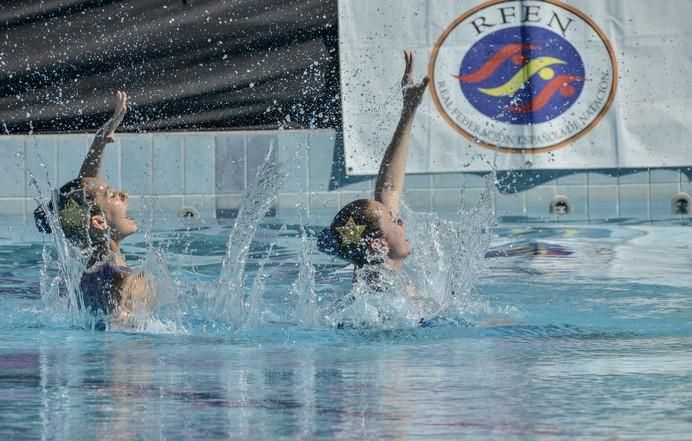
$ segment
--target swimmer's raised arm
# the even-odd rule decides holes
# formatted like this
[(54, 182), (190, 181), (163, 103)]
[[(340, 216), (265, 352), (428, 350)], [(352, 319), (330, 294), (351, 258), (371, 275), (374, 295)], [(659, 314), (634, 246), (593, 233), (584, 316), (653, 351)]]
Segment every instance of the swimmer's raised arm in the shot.
[(117, 91), (116, 96), (116, 102), (114, 112), (110, 119), (98, 130), (96, 134), (89, 151), (82, 165), (78, 175), (80, 178), (89, 177), (97, 177), (101, 167), (104, 149), (107, 143), (111, 143), (115, 141), (115, 131), (121, 123), (127, 110), (127, 94), (122, 91)]
[(401, 84), (403, 95), (403, 106), (400, 119), (390, 143), (385, 152), (377, 177), (375, 189), (375, 199), (387, 207), (395, 217), (399, 210), (399, 204), (404, 185), (405, 172), (409, 146), (409, 139), (414, 116), (430, 79), (426, 75), (420, 83), (413, 83), (412, 73), (413, 69), (413, 54), (409, 51), (403, 51), (406, 64), (405, 71)]

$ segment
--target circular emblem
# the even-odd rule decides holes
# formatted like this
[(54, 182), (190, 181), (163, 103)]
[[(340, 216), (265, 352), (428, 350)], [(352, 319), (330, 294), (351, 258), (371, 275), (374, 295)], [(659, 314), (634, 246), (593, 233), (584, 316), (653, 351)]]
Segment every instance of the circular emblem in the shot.
[(595, 126), (607, 111), (614, 97), (617, 79), (617, 67), (611, 46), (601, 30), (587, 17), (573, 7), (550, 0), (493, 0), (466, 12), (449, 25), (436, 42), (429, 66), (433, 100), (443, 118), (459, 133), (482, 146), (507, 152), (546, 152), (568, 144), (586, 133)]

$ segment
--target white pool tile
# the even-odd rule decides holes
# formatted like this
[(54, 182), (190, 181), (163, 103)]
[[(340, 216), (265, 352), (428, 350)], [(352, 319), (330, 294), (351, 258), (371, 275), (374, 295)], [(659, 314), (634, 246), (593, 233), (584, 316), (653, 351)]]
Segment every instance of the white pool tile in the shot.
[(603, 172), (593, 171), (589, 171), (587, 175), (588, 185), (609, 185), (613, 186), (617, 185), (618, 181), (618, 173), (615, 169)]
[(557, 187), (565, 186), (569, 186), (586, 185), (587, 181), (587, 171), (576, 171), (573, 173), (567, 174), (557, 177), (556, 181)]
[(203, 134), (194, 134), (184, 136), (184, 194), (213, 195), (215, 188), (215, 143), (213, 135)]
[(504, 194), (496, 191), (495, 196), (495, 212), (497, 217), (518, 217), (526, 216), (524, 193)]
[(485, 189), (487, 186), (487, 182), (488, 178), (487, 174), (465, 173), (463, 177), (463, 187), (467, 189), (475, 188), (476, 189)]
[(295, 193), (285, 194), (279, 194), (277, 201), (278, 216), (283, 217), (299, 217), (299, 213), (307, 213), (309, 205), (309, 196), (305, 193)]
[(614, 186), (603, 185), (595, 186), (591, 185), (588, 189), (587, 197), (589, 210), (588, 217), (590, 221), (600, 221), (608, 219), (613, 219), (619, 217), (618, 208), (617, 188)]
[(21, 198), (11, 197), (13, 198), (0, 197), (0, 214), (5, 215), (22, 215), (32, 213), (35, 208), (36, 208), (36, 204), (32, 201), (25, 198)]
[(405, 184), (404, 186), (406, 190), (417, 190), (421, 189), (424, 190), (428, 190), (432, 188), (432, 174), (408, 174), (405, 178)]
[(246, 173), (245, 168), (246, 160), (245, 145), (246, 139), (243, 133), (230, 133), (217, 134), (215, 137), (215, 189), (217, 193), (242, 192), (246, 189)]
[(244, 200), (244, 194), (227, 194), (216, 197), (216, 218), (227, 219), (236, 218), (240, 207)]
[(178, 210), (183, 207), (183, 196), (179, 195), (158, 195), (153, 197), (150, 201), (155, 212), (162, 213), (177, 213)]
[[(115, 142), (107, 145), (104, 151), (102, 166), (100, 172), (100, 177), (104, 180), (111, 186), (115, 188), (122, 188), (121, 171), (121, 145), (119, 137), (117, 137)], [(125, 189), (123, 190), (127, 191), (129, 190)]]
[(432, 203), (432, 191), (429, 189), (422, 190), (405, 190), (402, 196), (403, 202), (410, 208), (416, 211), (423, 212), (430, 212), (433, 210)]
[(0, 161), (0, 197), (24, 197), (26, 193), (25, 188), (25, 176), (23, 164), (24, 151), (24, 138), (20, 136), (2, 136), (0, 139), (0, 157), (2, 157), (2, 161)]
[(435, 189), (432, 194), (433, 211), (439, 213), (450, 212), (457, 213), (461, 205), (462, 193), (460, 189)]
[(465, 174), (461, 173), (436, 173), (431, 177), (433, 178), (432, 185), (433, 189), (457, 188), (461, 188), (463, 184), (465, 178)]
[(336, 139), (336, 134), (332, 131), (322, 130), (324, 131), (316, 131), (310, 134), (309, 141), (310, 145), (309, 156), (309, 175), (308, 190), (313, 191), (319, 191), (323, 192), (328, 190), (330, 185), (330, 180), (332, 176), (332, 162), (334, 155)]
[(618, 181), (620, 185), (637, 184), (641, 185), (645, 184), (648, 185), (649, 181), (649, 169), (629, 169), (627, 170), (621, 170), (620, 172)]
[(300, 130), (295, 131), (284, 131), (279, 134), (277, 141), (278, 144), (277, 155), (278, 160), (286, 174), (286, 180), (282, 190), (286, 192), (303, 192), (307, 191), (308, 174), (308, 131)]
[(120, 144), (121, 164), (121, 188), (132, 195), (144, 195), (153, 193), (152, 150), (153, 139), (151, 134), (127, 134), (118, 136)]
[(153, 190), (155, 195), (178, 195), (182, 194), (184, 190), (183, 161), (183, 136), (178, 134), (157, 134), (153, 139)]
[(667, 183), (679, 183), (681, 178), (681, 174), (679, 170), (654, 169), (650, 169), (650, 181), (652, 184)]
[(57, 161), (58, 165), (57, 176), (57, 185), (58, 187), (73, 179), (77, 178), (79, 171), (87, 153), (89, 147), (93, 139), (93, 135), (57, 135)]
[(278, 144), (275, 132), (260, 132), (258, 133), (251, 133), (247, 134), (247, 139), (246, 144), (247, 148), (246, 159), (246, 182), (249, 184), (255, 181), (258, 169), (263, 164), (268, 160), (276, 163)]
[(621, 185), (618, 192), (619, 196), (619, 217), (629, 219), (649, 219), (649, 185), (627, 184), (629, 185)]
[(147, 197), (141, 195), (129, 194), (128, 199), (128, 211), (130, 215), (134, 216), (138, 220), (148, 213), (147, 209), (150, 207), (147, 204), (148, 200)]
[(27, 196), (36, 196), (36, 190), (29, 183), (29, 171), (33, 174), (43, 196), (48, 198), (50, 193), (49, 189), (55, 187), (57, 183), (56, 135), (39, 135), (35, 136), (26, 136), (27, 184)]
[[(257, 167), (263, 162), (270, 144), (275, 148), (274, 158), (283, 164), (288, 176), (275, 209), (287, 215), (298, 214), (294, 203), (303, 202), (311, 211), (311, 216), (320, 213), (333, 216), (340, 207), (354, 199), (372, 197), (375, 176), (348, 176), (331, 162), (342, 147), (340, 138), (334, 130), (200, 133), (118, 134), (117, 143), (106, 146), (102, 177), (112, 185), (129, 191), (131, 211), (176, 210), (188, 204), (212, 214), (218, 209), (237, 209), (238, 204), (218, 204), (215, 194), (232, 195), (231, 200), (244, 192), (247, 180), (253, 178)], [(681, 190), (692, 194), (692, 183), (677, 169), (643, 169), (629, 174), (611, 169), (606, 173), (581, 171), (561, 177), (515, 195), (495, 195), (495, 205), (498, 216), (523, 216), (562, 221), (598, 220), (619, 218), (654, 219), (672, 219), (671, 199)], [(28, 186), (27, 174), (15, 155), (16, 151), (25, 152), (27, 166), (37, 177), (43, 192), (47, 193), (45, 174), (56, 187), (76, 177), (94, 134), (67, 135), (7, 136), (0, 139), (0, 183), (0, 198), (9, 204), (3, 212), (29, 212), (27, 198), (36, 192)], [(467, 173), (446, 173), (442, 174), (409, 174), (406, 178), (405, 200), (416, 210), (436, 212), (454, 217), (463, 185), (467, 206), (480, 195), (486, 184), (483, 176)], [(550, 199), (557, 194), (564, 194), (570, 199), (572, 210), (569, 215), (557, 218), (549, 214)], [(137, 195), (154, 195), (158, 197), (136, 199)], [(546, 171), (538, 174), (563, 173)]]

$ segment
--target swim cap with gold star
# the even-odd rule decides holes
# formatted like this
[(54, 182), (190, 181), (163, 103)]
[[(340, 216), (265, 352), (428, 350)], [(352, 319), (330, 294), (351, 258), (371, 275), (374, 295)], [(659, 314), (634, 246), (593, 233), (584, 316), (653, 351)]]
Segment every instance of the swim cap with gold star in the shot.
[(83, 218), (83, 214), (81, 209), (78, 203), (74, 199), (70, 198), (63, 208), (59, 212), (59, 218), (61, 222), (63, 229), (74, 229), (82, 227)]
[(341, 235), (341, 239), (342, 245), (357, 244), (360, 240), (362, 235), (366, 229), (366, 225), (357, 225), (352, 217), (349, 218), (346, 224), (340, 227), (335, 227), (336, 231)]

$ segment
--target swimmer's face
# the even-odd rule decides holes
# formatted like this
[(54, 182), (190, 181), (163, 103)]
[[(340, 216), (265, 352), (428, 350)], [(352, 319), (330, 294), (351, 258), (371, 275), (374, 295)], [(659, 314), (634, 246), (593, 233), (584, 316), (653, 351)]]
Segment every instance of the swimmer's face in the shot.
[(382, 204), (372, 200), (370, 208), (377, 211), (381, 228), (384, 234), (383, 238), (388, 250), (387, 254), (390, 259), (397, 260), (401, 260), (411, 254), (412, 250), (410, 243), (405, 237), (404, 224), (403, 220), (395, 215)]
[(90, 224), (93, 229), (104, 231), (110, 228), (111, 234), (111, 238), (119, 241), (136, 232), (138, 228), (134, 219), (127, 214), (128, 204), (128, 200), (127, 193), (111, 187), (103, 180), (96, 178), (85, 178), (85, 190), (89, 193), (90, 197), (102, 212), (102, 216), (92, 216)]

